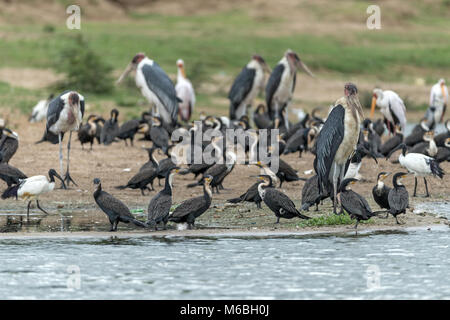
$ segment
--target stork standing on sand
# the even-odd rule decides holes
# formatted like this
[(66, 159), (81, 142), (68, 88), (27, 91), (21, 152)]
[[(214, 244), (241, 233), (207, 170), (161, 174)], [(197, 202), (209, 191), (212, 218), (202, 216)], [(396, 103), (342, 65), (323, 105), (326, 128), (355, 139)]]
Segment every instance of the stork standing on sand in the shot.
[(117, 84), (121, 83), (126, 76), (133, 70), (136, 70), (135, 80), (136, 86), (140, 89), (142, 94), (156, 110), (154, 110), (154, 115), (158, 115), (162, 118), (166, 125), (171, 126), (175, 124), (177, 119), (180, 99), (177, 96), (175, 88), (171, 80), (159, 65), (154, 61), (150, 59), (142, 53), (137, 53), (117, 81)]
[(371, 113), (370, 117), (373, 118), (376, 105), (380, 108), (380, 112), (383, 114), (386, 125), (390, 133), (395, 133), (395, 126), (399, 124), (403, 132), (405, 132), (406, 124), (407, 123), (406, 116), (406, 108), (403, 101), (398, 94), (393, 91), (389, 90), (382, 90), (378, 88), (373, 89), (373, 94), (371, 108)]
[(196, 99), (194, 90), (191, 81), (186, 77), (184, 63), (183, 59), (179, 59), (177, 62), (177, 66), (178, 70), (177, 75), (177, 82), (175, 87), (176, 93), (178, 98), (182, 100), (179, 104), (179, 114), (182, 121), (189, 121), (192, 115), (195, 104)]
[(265, 71), (271, 73), (270, 69), (264, 60), (260, 55), (253, 55), (251, 60), (247, 64), (241, 71), (234, 81), (227, 98), (230, 100), (230, 120), (239, 120), (242, 116), (247, 114), (247, 107), (251, 106), (258, 93), (264, 88), (265, 79), (264, 74)]
[(345, 173), (345, 167), (348, 160), (356, 148), (360, 132), (360, 124), (364, 118), (362, 107), (359, 101), (357, 93), (357, 87), (351, 83), (346, 83), (344, 90), (345, 96), (337, 100), (334, 107), (330, 113), (318, 136), (316, 144), (316, 157), (314, 161), (314, 168), (318, 176), (319, 191), (321, 195), (330, 192), (330, 188), (332, 183), (334, 197), (333, 202), (334, 213), (336, 213), (337, 198), (336, 197), (338, 185), (343, 181)]
[[(269, 111), (269, 115), (274, 122), (275, 129), (279, 127), (280, 121), (284, 121), (284, 126), (289, 130), (288, 117), (288, 107), (294, 93), (296, 82), (296, 74), (300, 67), (309, 75), (313, 77), (314, 76), (309, 69), (300, 59), (297, 53), (289, 49), (273, 70), (269, 78), (265, 89), (266, 97), (266, 103)], [(286, 110), (283, 116), (282, 112), (285, 108)]]
[[(81, 124), (85, 109), (85, 104), (84, 97), (76, 91), (65, 91), (50, 102), (48, 107), (46, 129), (44, 136), (57, 136), (59, 144), (59, 156), (61, 176), (64, 176), (64, 181), (66, 181), (68, 186), (70, 182), (76, 185), (69, 173), (70, 152), (72, 131), (78, 131)], [(62, 142), (63, 136), (65, 132), (69, 132), (69, 139), (67, 147), (68, 148), (67, 155), (67, 170), (65, 176), (63, 174), (63, 165)]]
[(443, 122), (443, 120), (448, 102), (448, 89), (445, 83), (445, 79), (441, 78), (431, 89), (430, 96), (429, 107), (427, 111), (427, 119), (431, 115), (434, 119), (434, 123), (439, 123)]

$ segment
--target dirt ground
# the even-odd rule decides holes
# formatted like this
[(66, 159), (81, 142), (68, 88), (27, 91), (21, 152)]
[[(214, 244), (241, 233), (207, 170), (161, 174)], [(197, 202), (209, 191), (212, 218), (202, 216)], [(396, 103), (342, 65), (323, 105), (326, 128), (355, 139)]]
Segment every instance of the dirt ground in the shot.
[[(137, 190), (117, 190), (114, 186), (125, 184), (148, 159), (147, 153), (141, 147), (151, 147), (151, 141), (136, 141), (134, 147), (125, 147), (123, 142), (115, 143), (110, 146), (94, 145), (93, 151), (83, 150), (75, 134), (72, 138), (71, 165), (71, 174), (79, 187), (71, 186), (69, 190), (56, 190), (41, 197), (41, 205), (52, 214), (44, 217), (36, 209), (32, 209), (32, 218), (30, 223), (25, 223), (26, 203), (10, 199), (0, 201), (0, 232), (87, 231), (109, 231), (109, 223), (105, 215), (97, 207), (94, 201), (92, 180), (97, 177), (102, 180), (103, 189), (126, 203), (136, 214), (137, 219), (145, 220), (149, 201), (161, 188), (156, 179), (154, 185), (156, 190), (144, 196)], [(225, 180), (224, 185), (226, 189), (213, 196), (213, 203), (210, 209), (196, 221), (199, 227), (208, 229), (271, 230), (345, 230), (342, 226), (298, 227), (299, 219), (288, 220), (282, 219), (280, 225), (274, 226), (275, 216), (263, 203), (263, 209), (257, 209), (253, 203), (247, 203), (232, 205), (226, 203), (227, 199), (239, 196), (256, 180), (251, 176), (260, 173), (256, 166), (236, 165), (233, 171)], [(47, 143), (34, 144), (41, 137), (45, 126), (45, 122), (30, 124), (22, 117), (15, 120), (20, 139), (18, 151), (9, 163), (20, 169), (29, 176), (46, 174), (51, 167), (59, 171), (58, 146)], [(412, 210), (399, 218), (405, 222), (404, 227), (425, 226), (446, 222), (446, 220), (427, 213), (411, 213), (417, 203), (427, 201), (448, 201), (450, 197), (448, 175), (443, 180), (428, 178), (432, 198), (410, 198)], [(376, 183), (376, 174), (382, 171), (397, 172), (402, 170), (398, 164), (393, 164), (383, 159), (378, 159), (378, 165), (372, 160), (364, 159), (360, 172), (366, 180), (358, 183), (353, 189), (367, 198), (373, 210), (379, 210), (372, 199), (371, 190)], [(193, 182), (193, 175), (176, 175), (174, 181), (173, 203), (176, 204), (188, 198), (203, 194), (200, 187), (187, 189), (186, 185)], [(297, 153), (281, 157), (299, 171), (300, 176), (309, 178), (304, 172), (313, 169), (313, 154), (305, 154), (300, 159)], [(284, 183), (282, 190), (300, 207), (301, 193), (304, 181)], [(373, 218), (368, 224), (360, 224), (360, 230), (377, 228), (396, 227), (393, 217), (387, 219)], [(313, 210), (306, 214), (312, 217), (329, 214), (331, 210), (331, 202), (327, 199), (317, 212)], [(414, 183), (414, 177), (408, 177), (405, 181), (408, 190), (412, 195)], [(121, 223), (118, 230), (127, 230), (131, 232), (143, 232)], [(418, 192), (420, 196), (425, 192), (423, 182), (419, 181)], [(66, 158), (66, 147), (68, 135), (64, 139), (64, 166)], [(449, 163), (442, 163), (445, 172), (449, 172), (450, 167)], [(1, 180), (0, 189), (6, 188), (6, 184)], [(164, 157), (157, 155), (160, 160)]]

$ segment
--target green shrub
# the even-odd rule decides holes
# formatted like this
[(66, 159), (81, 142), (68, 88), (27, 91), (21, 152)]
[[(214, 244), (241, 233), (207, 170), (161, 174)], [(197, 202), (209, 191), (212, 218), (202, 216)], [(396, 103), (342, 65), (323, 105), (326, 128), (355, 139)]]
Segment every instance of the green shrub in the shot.
[(75, 37), (73, 42), (60, 51), (57, 59), (56, 70), (66, 75), (65, 79), (57, 83), (57, 89), (64, 90), (68, 89), (83, 92), (102, 94), (111, 92), (113, 88), (113, 80), (111, 75), (112, 67), (104, 62), (104, 60), (90, 48), (87, 41), (80, 35)]

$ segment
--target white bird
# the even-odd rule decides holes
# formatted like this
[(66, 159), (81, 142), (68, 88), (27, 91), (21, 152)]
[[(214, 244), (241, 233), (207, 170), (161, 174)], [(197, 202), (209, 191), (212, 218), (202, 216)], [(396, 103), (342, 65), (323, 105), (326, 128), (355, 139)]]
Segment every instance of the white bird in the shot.
[(44, 100), (40, 100), (33, 108), (32, 110), (32, 114), (29, 119), (29, 122), (32, 123), (39, 122), (45, 119), (47, 114), (48, 108), (50, 101), (53, 99), (54, 95), (52, 92), (48, 98)]
[(36, 202), (38, 210), (39, 209), (46, 214), (49, 214), (45, 210), (40, 207), (38, 198), (42, 194), (49, 192), (53, 190), (55, 186), (55, 181), (54, 177), (57, 177), (62, 183), (65, 188), (64, 181), (61, 176), (58, 175), (54, 169), (50, 169), (48, 173), (49, 179), (43, 175), (33, 176), (26, 179), (21, 179), (18, 184), (7, 188), (2, 195), (2, 199), (13, 197), (18, 198), (29, 201), (27, 208), (27, 221), (29, 218), (29, 212), (31, 203), (34, 199)]
[(59, 156), (61, 175), (63, 177), (63, 164), (62, 143), (63, 135), (69, 130), (69, 135), (67, 159), (67, 169), (64, 180), (68, 183), (72, 182), (76, 185), (69, 173), (70, 148), (71, 142), (72, 131), (78, 131), (81, 124), (84, 113), (85, 107), (84, 97), (76, 91), (66, 91), (51, 101), (48, 108), (47, 117), (46, 131), (44, 135), (48, 141), (52, 141), (54, 143), (59, 142)]
[(255, 98), (264, 87), (265, 79), (264, 73), (265, 71), (270, 73), (270, 69), (263, 58), (259, 55), (253, 55), (251, 60), (246, 64), (234, 81), (228, 95), (228, 99), (230, 100), (230, 120), (238, 120), (243, 116), (247, 114), (247, 107), (251, 106)]
[(394, 91), (388, 90), (382, 90), (376, 87), (373, 91), (373, 95), (371, 109), (371, 118), (373, 118), (375, 106), (379, 106), (380, 110), (384, 117), (388, 129), (393, 135), (395, 132), (395, 125), (399, 124), (403, 132), (405, 132), (406, 125), (407, 121), (406, 116), (406, 108), (402, 99)]
[(431, 175), (436, 176), (442, 179), (444, 175), (444, 172), (437, 161), (433, 158), (419, 153), (410, 153), (406, 154), (407, 150), (407, 146), (403, 143), (402, 143), (391, 151), (387, 157), (388, 158), (397, 150), (402, 149), (402, 153), (400, 155), (398, 159), (401, 166), (405, 167), (409, 172), (414, 174), (415, 178), (414, 197), (416, 196), (417, 182), (417, 177), (423, 177), (426, 189), (426, 197), (430, 197), (428, 190), (427, 181), (425, 177)]
[[(287, 130), (289, 129), (288, 116), (288, 108), (294, 92), (296, 83), (296, 74), (299, 68), (302, 68), (306, 73), (312, 77), (314, 76), (305, 64), (300, 59), (296, 53), (289, 49), (285, 53), (282, 59), (281, 59), (273, 70), (269, 78), (265, 89), (266, 97), (266, 102), (269, 112), (270, 117), (274, 122), (276, 128), (278, 128), (281, 120)], [(283, 114), (284, 109), (286, 112)]]
[(446, 111), (446, 107), (448, 103), (448, 89), (443, 78), (441, 78), (431, 89), (429, 107), (427, 111), (427, 119), (430, 114), (433, 116), (435, 123), (439, 123), (443, 122), (443, 119)]
[(189, 121), (193, 112), (194, 107), (196, 99), (194, 90), (192, 84), (189, 79), (188, 80), (185, 73), (184, 62), (181, 58), (177, 62), (178, 73), (177, 74), (177, 82), (175, 87), (176, 93), (178, 98), (182, 100), (179, 104), (179, 113), (181, 120), (185, 121)]
[(143, 53), (137, 53), (134, 57), (125, 70), (116, 82), (118, 85), (132, 70), (136, 70), (135, 81), (137, 87), (141, 90), (141, 94), (146, 98), (155, 109), (153, 113), (154, 116), (160, 116), (166, 125), (171, 126), (175, 124), (178, 116), (178, 111), (180, 99), (177, 98), (175, 88), (171, 80), (161, 67), (154, 61), (145, 56)]

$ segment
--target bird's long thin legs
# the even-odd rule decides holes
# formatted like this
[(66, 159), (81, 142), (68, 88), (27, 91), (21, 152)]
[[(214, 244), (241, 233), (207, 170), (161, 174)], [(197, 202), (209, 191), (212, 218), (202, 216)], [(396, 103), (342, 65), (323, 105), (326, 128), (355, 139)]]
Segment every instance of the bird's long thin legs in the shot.
[[(59, 145), (59, 154), (60, 170), (61, 176), (63, 176), (63, 161), (62, 144), (62, 140), (61, 133), (58, 133)], [(62, 186), (61, 187), (62, 189)]]
[(31, 202), (31, 199), (28, 203), (27, 208), (27, 222), (29, 222), (29, 213), (32, 200)]
[(334, 163), (333, 181), (333, 213), (336, 214), (337, 212), (336, 207), (337, 209), (337, 184), (338, 180), (337, 165), (338, 164)]
[(67, 170), (64, 179), (64, 181), (66, 181), (68, 187), (71, 181), (76, 187), (77, 185), (73, 179), (71, 177), (69, 172), (70, 156), (71, 141), (72, 131), (70, 131), (69, 136), (68, 144), (67, 157)]
[(417, 181), (417, 177), (415, 177), (415, 181), (414, 192), (413, 197), (416, 197)]
[(426, 197), (427, 197), (431, 196), (429, 194), (427, 183), (427, 181), (425, 177), (423, 178), (424, 180), (426, 191)]
[(40, 201), (36, 200), (37, 208), (39, 209), (47, 215), (49, 214), (49, 213), (45, 211), (45, 210), (40, 207), (39, 202)]

